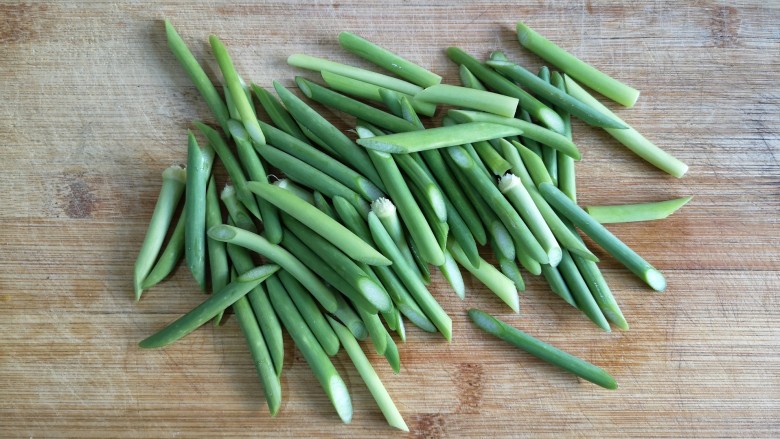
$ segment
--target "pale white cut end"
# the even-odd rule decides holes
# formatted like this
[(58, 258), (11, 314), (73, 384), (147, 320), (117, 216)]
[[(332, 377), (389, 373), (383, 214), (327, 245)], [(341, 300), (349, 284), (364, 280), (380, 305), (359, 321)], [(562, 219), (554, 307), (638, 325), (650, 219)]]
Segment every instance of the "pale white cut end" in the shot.
[(174, 180), (182, 183), (186, 183), (186, 170), (182, 167), (178, 165), (172, 165), (164, 170), (162, 173), (162, 180)]
[(500, 177), (499, 182), (499, 188), (502, 193), (506, 193), (507, 192), (517, 185), (521, 185), (521, 182), (519, 178), (513, 174), (509, 173)]
[(357, 134), (360, 139), (365, 139), (375, 137), (377, 136), (369, 129), (365, 127), (358, 125), (355, 130)]
[(562, 251), (560, 247), (551, 247), (547, 253), (548, 259), (548, 263), (553, 267), (557, 267), (560, 262), (562, 258)]
[(209, 237), (213, 239), (218, 241), (225, 242), (233, 239), (236, 235), (236, 228), (226, 225), (218, 225), (209, 229), (207, 233)]
[(645, 271), (644, 275), (644, 279), (647, 284), (657, 292), (663, 292), (666, 287), (666, 282), (665, 278), (661, 272), (655, 269), (651, 268)]
[(387, 198), (381, 197), (374, 200), (371, 204), (371, 208), (374, 213), (380, 218), (385, 217), (396, 214), (396, 207), (391, 200)]
[(328, 385), (330, 392), (331, 401), (339, 416), (344, 423), (348, 425), (351, 421), (353, 412), (351, 400), (347, 387), (341, 378), (337, 374), (330, 377)]
[(236, 190), (234, 186), (228, 183), (227, 183), (221, 192), (220, 197), (223, 200), (227, 198), (231, 198), (235, 196), (236, 194)]
[(392, 308), (392, 303), (390, 298), (387, 293), (372, 280), (368, 278), (364, 278), (359, 281), (357, 286), (365, 298), (379, 310), (385, 312)]

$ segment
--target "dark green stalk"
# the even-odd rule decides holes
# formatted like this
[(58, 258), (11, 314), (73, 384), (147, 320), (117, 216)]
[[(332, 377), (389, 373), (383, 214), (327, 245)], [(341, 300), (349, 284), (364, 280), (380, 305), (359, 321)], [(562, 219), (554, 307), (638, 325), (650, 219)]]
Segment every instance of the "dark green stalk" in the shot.
[(163, 347), (176, 341), (190, 333), (209, 320), (216, 316), (219, 311), (227, 308), (253, 288), (279, 269), (275, 264), (257, 267), (245, 273), (219, 291), (211, 295), (203, 302), (192, 310), (154, 334), (139, 343), (140, 348), (156, 348)]
[(539, 191), (549, 204), (569, 220), (620, 262), (656, 291), (661, 292), (666, 288), (666, 281), (662, 273), (656, 269), (590, 216), (553, 185), (546, 182), (539, 186)]
[(429, 71), (418, 65), (394, 53), (350, 32), (341, 32), (338, 37), (339, 43), (342, 48), (363, 58), (382, 68), (391, 72), (408, 81), (422, 87), (428, 87), (440, 83), (442, 80), (441, 76)]
[[(279, 129), (303, 142), (309, 143), (306, 137), (298, 125), (292, 117), (282, 105), (280, 101), (270, 92), (263, 88), (253, 83), (251, 87), (260, 104), (268, 115), (273, 123)], [(261, 128), (267, 137), (267, 133), (261, 123)]]
[(254, 216), (261, 218), (259, 208), (253, 195), (249, 191), (246, 186), (247, 180), (241, 167), (238, 161), (226, 143), (216, 130), (197, 121), (195, 124), (207, 138), (211, 147), (213, 147), (217, 155), (222, 162), (233, 184), (235, 185), (238, 198)]
[(365, 176), (378, 187), (382, 190), (382, 183), (365, 150), (357, 145), (343, 133), (299, 98), (280, 84), (274, 80), (274, 87), (287, 109), (299, 123), (309, 129), (338, 153), (340, 157)]
[(482, 311), (472, 308), (469, 312), (469, 316), (476, 326), (488, 333), (505, 341), (521, 349), (542, 360), (566, 370), (582, 378), (607, 389), (617, 389), (617, 384), (614, 379), (602, 369), (539, 340)]
[(481, 63), (460, 49), (455, 47), (451, 47), (447, 49), (447, 56), (457, 64), (464, 65), (483, 83), (488, 87), (499, 93), (519, 99), (519, 106), (525, 109), (534, 117), (555, 132), (561, 132), (563, 128), (561, 120), (557, 113), (545, 105), (515, 84)]
[(158, 254), (162, 246), (174, 213), (185, 187), (186, 177), (186, 171), (178, 166), (171, 166), (162, 172), (162, 184), (154, 210), (147, 231), (134, 267), (134, 285), (136, 301), (140, 299), (142, 292), (142, 284), (152, 269)]
[(281, 271), (278, 276), (272, 276), (266, 282), (269, 291), (273, 291), (280, 288), (284, 289), (293, 301), (298, 311), (324, 350), (329, 356), (333, 356), (338, 353), (340, 346), (339, 339), (312, 297), (297, 280), (287, 273)]
[(186, 213), (186, 200), (185, 203), (185, 208), (180, 216), (165, 248), (154, 266), (142, 283), (142, 290), (149, 289), (160, 282), (172, 272), (176, 265), (184, 254), (184, 244)]
[(331, 157), (312, 146), (270, 125), (260, 122), (261, 127), (266, 135), (268, 142), (276, 148), (303, 161), (325, 173), (359, 194), (369, 202), (383, 196), (383, 192), (370, 181), (338, 160)]
[(352, 416), (352, 408), (351, 399), (345, 384), (325, 352), (297, 310), (293, 302), (283, 289), (269, 292), (273, 306), (296, 345), (303, 355), (343, 422), (350, 423)]
[(270, 260), (275, 262), (299, 280), (315, 297), (318, 301), (327, 311), (332, 312), (336, 309), (337, 305), (334, 293), (322, 283), (320, 279), (300, 261), (283, 248), (270, 242), (263, 237), (241, 229), (225, 225), (209, 228), (208, 235), (213, 239), (238, 245), (261, 254)]
[(358, 117), (389, 131), (394, 132), (404, 132), (417, 130), (415, 126), (403, 119), (356, 100), (336, 92), (300, 77), (296, 77), (295, 80), (300, 90), (309, 98), (324, 105), (344, 112), (353, 116)]
[[(253, 143), (241, 124), (233, 120), (229, 120), (228, 124), (232, 136), (236, 144), (236, 148), (240, 160), (251, 181), (269, 182), (265, 168), (257, 155), (252, 145)], [(260, 198), (256, 197), (263, 224), (263, 232), (269, 241), (276, 243), (280, 242), (282, 232), (280, 223), (278, 210), (271, 204)]]
[(168, 46), (183, 68), (188, 76), (204, 99), (219, 123), (225, 133), (228, 133), (227, 121), (229, 118), (229, 113), (227, 108), (219, 93), (216, 89), (213, 84), (170, 22), (166, 19), (165, 24)]

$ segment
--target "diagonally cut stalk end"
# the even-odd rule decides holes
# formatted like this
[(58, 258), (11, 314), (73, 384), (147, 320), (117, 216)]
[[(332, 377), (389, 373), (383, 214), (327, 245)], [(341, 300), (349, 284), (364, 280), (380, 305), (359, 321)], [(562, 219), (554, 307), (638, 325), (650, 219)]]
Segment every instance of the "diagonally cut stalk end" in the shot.
[(333, 405), (342, 421), (346, 424), (351, 423), (353, 411), (351, 399), (344, 381), (337, 375), (332, 375), (328, 383), (330, 393), (330, 397)]
[(218, 241), (225, 242), (229, 241), (236, 237), (236, 232), (234, 228), (230, 226), (224, 225), (218, 225), (209, 229), (207, 233), (209, 237), (213, 239)]
[(649, 268), (644, 272), (643, 278), (647, 284), (657, 292), (663, 292), (666, 287), (666, 282), (665, 278), (661, 272), (653, 268)]

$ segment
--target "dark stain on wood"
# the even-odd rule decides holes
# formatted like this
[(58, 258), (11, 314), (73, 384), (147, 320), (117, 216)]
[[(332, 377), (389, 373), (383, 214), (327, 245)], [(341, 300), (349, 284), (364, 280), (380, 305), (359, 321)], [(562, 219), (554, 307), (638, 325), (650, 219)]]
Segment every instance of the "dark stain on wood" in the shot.
[(473, 363), (462, 363), (457, 366), (455, 378), (455, 385), (457, 386), (458, 404), (456, 411), (459, 413), (479, 413), (483, 395), (483, 368), (481, 364)]
[(62, 201), (63, 208), (68, 217), (73, 218), (90, 218), (96, 203), (96, 198), (84, 177), (84, 172), (73, 172), (65, 171), (63, 178), (66, 189), (63, 194), (64, 198)]
[(415, 438), (435, 439), (445, 437), (446, 430), (445, 427), (445, 418), (442, 414), (436, 413), (428, 413), (415, 416), (413, 418), (412, 426), (410, 430)]
[(8, 4), (0, 5), (0, 37), (0, 44), (17, 43), (25, 43), (36, 38), (39, 32), (36, 24), (40, 20), (36, 20), (36, 16), (48, 10), (47, 4), (35, 4), (22, 3), (20, 4)]
[(723, 48), (736, 46), (739, 42), (739, 30), (741, 22), (737, 9), (732, 6), (724, 6), (714, 9), (711, 21), (711, 29), (713, 41), (716, 47)]

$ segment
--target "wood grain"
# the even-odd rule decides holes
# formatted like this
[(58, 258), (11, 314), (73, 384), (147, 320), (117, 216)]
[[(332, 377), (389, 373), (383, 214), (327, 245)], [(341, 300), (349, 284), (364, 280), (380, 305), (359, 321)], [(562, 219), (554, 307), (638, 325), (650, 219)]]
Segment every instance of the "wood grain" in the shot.
[[(605, 273), (631, 325), (631, 331), (605, 334), (556, 299), (539, 279), (530, 279), (520, 315), (513, 315), (471, 278), (466, 302), (459, 302), (437, 276), (433, 288), (454, 321), (454, 341), (449, 344), (413, 329), (401, 350), (402, 372), (397, 376), (377, 357), (374, 363), (416, 437), (776, 437), (780, 435), (780, 226), (780, 90), (780, 6), (775, 2), (567, 1), (489, 2), (320, 1), (306, 5), (295, 2), (178, 1), (165, 3), (66, 1), (0, 3), (0, 170), (5, 188), (0, 193), (0, 426), (1, 437), (259, 437), (376, 437), (393, 435), (343, 353), (334, 360), (353, 394), (355, 413), (352, 425), (342, 426), (299, 353), (288, 348), (283, 379), (284, 404), (276, 420), (268, 417), (258, 380), (234, 318), (223, 329), (204, 328), (165, 350), (140, 351), (136, 342), (203, 299), (184, 270), (134, 304), (131, 291), (132, 266), (156, 197), (163, 167), (185, 161), (185, 133), (193, 119), (209, 119), (207, 109), (166, 48), (161, 18), (170, 17), (199, 59), (215, 70), (206, 42), (208, 33), (218, 34), (228, 46), (242, 74), (266, 87), (276, 78), (291, 86), (295, 71), (284, 64), (287, 54), (303, 52), (364, 65), (338, 48), (335, 37), (340, 30), (355, 31), (433, 69), (455, 84), (457, 71), (442, 52), (454, 44), (481, 56), (497, 48), (534, 69), (541, 62), (518, 47), (511, 29), (519, 18), (580, 56), (643, 91), (636, 108), (619, 110), (620, 116), (692, 167), (683, 180), (662, 175), (624, 150), (605, 134), (576, 123), (575, 138), (585, 154), (578, 168), (580, 203), (649, 201), (693, 194), (695, 199), (675, 216), (658, 223), (615, 225), (612, 230), (668, 275), (669, 287), (666, 294), (654, 294), (603, 253)], [(565, 374), (474, 330), (463, 312), (474, 305), (499, 314), (518, 327), (606, 368), (617, 378), (621, 389), (610, 393)]]

